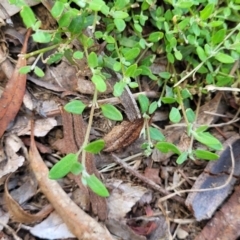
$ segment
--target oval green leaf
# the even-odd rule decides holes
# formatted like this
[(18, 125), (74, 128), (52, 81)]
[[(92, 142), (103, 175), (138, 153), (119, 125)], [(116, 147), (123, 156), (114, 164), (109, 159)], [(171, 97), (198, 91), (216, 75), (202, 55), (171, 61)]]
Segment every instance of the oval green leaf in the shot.
[(198, 149), (193, 152), (198, 159), (211, 160), (217, 160), (219, 157), (217, 154), (207, 151), (199, 149)]
[(170, 121), (175, 122), (173, 123), (177, 123), (180, 122), (181, 118), (181, 113), (180, 115), (179, 109), (178, 109), (174, 107), (173, 106), (170, 112), (169, 117)]
[(145, 96), (147, 95), (140, 94), (138, 97), (138, 99), (140, 106), (142, 114), (146, 113), (149, 107), (149, 99)]
[(71, 153), (62, 158), (59, 162), (55, 164), (49, 172), (49, 178), (55, 180), (55, 179), (59, 179), (63, 177), (69, 173), (71, 171), (73, 164), (77, 162), (78, 160), (78, 155), (76, 154)]
[(88, 57), (88, 65), (93, 68), (96, 68), (98, 65), (98, 58), (96, 53), (95, 52), (91, 52)]
[(93, 175), (88, 176), (90, 177), (85, 177), (85, 179), (89, 188), (95, 193), (100, 196), (103, 197), (108, 197), (109, 195), (109, 193), (107, 189), (101, 181), (93, 174)]
[(75, 162), (74, 164), (73, 162), (71, 169), (71, 173), (73, 173), (75, 175), (79, 175), (84, 169), (83, 165), (79, 162)]
[(165, 136), (160, 132), (161, 131), (155, 128), (151, 127), (149, 129), (150, 134), (150, 138), (153, 140), (159, 141), (163, 141), (165, 140)]
[(82, 101), (78, 100), (74, 100), (68, 103), (64, 106), (65, 111), (75, 114), (82, 114), (83, 110), (87, 107), (86, 106)]
[(99, 153), (103, 148), (104, 148), (105, 144), (104, 140), (100, 139), (95, 141), (94, 141), (90, 143), (84, 148), (85, 150), (85, 151), (95, 154)]
[(115, 26), (116, 26), (118, 31), (121, 32), (125, 29), (126, 25), (125, 21), (122, 19), (115, 18), (114, 21)]
[(109, 119), (117, 121), (122, 121), (123, 119), (123, 117), (121, 113), (117, 108), (110, 104), (105, 104), (101, 106), (101, 109), (104, 116)]
[(64, 8), (64, 3), (63, 3), (60, 1), (56, 1), (53, 6), (51, 10), (51, 13), (54, 18), (59, 18), (63, 12)]
[(229, 63), (234, 63), (235, 61), (236, 60), (229, 55), (228, 55), (220, 52), (216, 54), (215, 59), (222, 63), (231, 64)]
[(35, 17), (35, 16), (32, 10), (29, 6), (25, 5), (24, 7), (23, 5), (21, 12), (20, 10), (20, 14), (26, 27), (28, 28), (33, 27), (33, 26), (37, 20)]
[(43, 77), (45, 75), (43, 71), (41, 71), (43, 70), (38, 67), (36, 66), (35, 65), (34, 72), (38, 77)]
[(181, 154), (180, 150), (173, 144), (172, 143), (164, 142), (158, 142), (155, 146), (158, 150), (164, 153), (172, 152), (179, 155)]
[(107, 88), (106, 84), (103, 78), (101, 77), (103, 76), (97, 75), (96, 74), (92, 76), (92, 79), (91, 79), (94, 84), (95, 84), (96, 88), (99, 92), (105, 92)]
[(176, 164), (181, 164), (185, 162), (187, 160), (188, 156), (188, 152), (185, 152), (181, 153), (179, 157), (178, 157), (176, 161), (178, 163)]

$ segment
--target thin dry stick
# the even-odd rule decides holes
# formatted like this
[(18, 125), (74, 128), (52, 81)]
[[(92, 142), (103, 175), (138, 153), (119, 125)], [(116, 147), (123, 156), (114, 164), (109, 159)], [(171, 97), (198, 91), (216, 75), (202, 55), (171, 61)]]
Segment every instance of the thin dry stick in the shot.
[[(139, 173), (127, 164), (124, 162), (119, 158), (116, 155), (112, 154), (114, 161), (120, 165), (130, 173), (141, 180), (142, 181), (148, 185), (155, 190), (160, 192), (161, 193), (165, 195), (169, 195), (170, 193), (168, 191), (156, 184), (151, 180), (145, 177), (141, 174)], [(182, 204), (184, 204), (184, 199), (178, 196), (175, 196), (176, 194), (174, 195), (173, 199), (177, 201)]]
[(159, 199), (159, 202), (161, 202), (165, 201), (170, 198), (175, 197), (173, 196), (178, 195), (183, 193), (198, 192), (202, 192), (218, 190), (223, 188), (227, 186), (230, 182), (233, 176), (235, 167), (235, 160), (232, 149), (232, 147), (229, 143), (230, 152), (231, 154), (232, 168), (230, 174), (227, 180), (224, 184), (217, 187), (212, 188), (198, 189), (181, 190), (174, 193), (172, 193), (166, 196)]
[(16, 233), (11, 227), (4, 223), (0, 220), (0, 225), (1, 225), (5, 228), (11, 233), (15, 240), (22, 240), (22, 238), (18, 237)]

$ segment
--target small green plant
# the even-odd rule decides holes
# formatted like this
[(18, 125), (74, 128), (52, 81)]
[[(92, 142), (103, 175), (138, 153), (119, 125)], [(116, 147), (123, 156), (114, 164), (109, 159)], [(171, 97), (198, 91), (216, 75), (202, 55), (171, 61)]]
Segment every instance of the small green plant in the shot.
[[(211, 150), (221, 150), (221, 143), (209, 133), (206, 126), (195, 127), (196, 116), (189, 104), (193, 92), (206, 93), (206, 85), (212, 85), (220, 87), (235, 84), (235, 78), (232, 73), (233, 66), (240, 56), (240, 24), (238, 23), (240, 6), (239, 1), (217, 1), (175, 0), (171, 1), (167, 0), (160, 6), (156, 0), (112, 0), (108, 1), (98, 0), (56, 0), (51, 10), (52, 15), (56, 20), (59, 27), (55, 30), (47, 31), (41, 30), (40, 23), (36, 18), (30, 7), (25, 4), (23, 0), (9, 0), (11, 3), (22, 7), (21, 15), (26, 26), (34, 29), (33, 39), (37, 42), (50, 44), (46, 48), (27, 54), (27, 56), (37, 55), (41, 57), (45, 52), (53, 49), (57, 50), (45, 60), (48, 65), (59, 61), (65, 57), (78, 68), (76, 60), (85, 58), (92, 74), (91, 80), (95, 85), (98, 92), (104, 92), (109, 75), (104, 69), (108, 68), (117, 73), (120, 77), (114, 86), (113, 92), (114, 96), (120, 96), (127, 85), (136, 91), (139, 86), (139, 80), (143, 76), (147, 76), (161, 88), (161, 95), (158, 100), (151, 102), (145, 95), (140, 95), (138, 99), (144, 121), (142, 133), (147, 141), (142, 146), (146, 155), (150, 155), (154, 147), (165, 153), (171, 151), (178, 155), (177, 163), (182, 163), (189, 157), (193, 159), (198, 158), (210, 160), (217, 159), (217, 154), (199, 149), (193, 149), (193, 140), (196, 140), (207, 146)], [(151, 115), (163, 104), (169, 104), (171, 108), (169, 118), (172, 123), (179, 123), (183, 116), (185, 122), (188, 135), (191, 139), (191, 143), (187, 152), (182, 153), (174, 144), (165, 142), (165, 138), (159, 130), (149, 126)], [(122, 121), (122, 114), (112, 105), (107, 104), (100, 106), (103, 115), (113, 120)], [(80, 101), (75, 100), (65, 105), (66, 110), (75, 114), (81, 114), (86, 106)], [(165, 70), (154, 72), (151, 67), (156, 58), (164, 58), (167, 62)], [(34, 71), (37, 75), (42, 76), (42, 72), (34, 65), (20, 70), (24, 72)], [(74, 50), (69, 47), (73, 40), (78, 41), (83, 50)], [(98, 42), (105, 42), (105, 53), (97, 54)], [(97, 107), (97, 92), (93, 98), (93, 108)], [(86, 151), (87, 139), (81, 151)], [(83, 166), (82, 175), (84, 175), (84, 163)], [(91, 126), (91, 120), (87, 128)]]
[[(71, 153), (62, 158), (49, 172), (49, 179), (58, 179), (63, 177), (69, 173), (72, 173), (76, 175), (81, 175), (81, 179), (84, 185), (86, 185), (91, 188), (91, 190), (100, 196), (105, 197), (109, 196), (108, 191), (102, 182), (94, 175), (89, 175), (86, 169), (85, 162), (86, 161), (85, 157), (87, 152), (94, 154), (98, 153), (104, 148), (105, 144), (103, 140), (101, 139), (88, 143), (90, 134), (90, 129), (91, 129), (94, 111), (97, 105), (97, 89), (96, 87), (92, 103), (92, 107), (90, 112), (89, 121), (83, 145), (82, 146), (77, 153)], [(101, 106), (103, 115), (108, 118), (113, 120), (120, 121), (123, 119), (121, 112), (115, 107), (109, 104), (105, 104)], [(74, 100), (65, 105), (64, 109), (68, 112), (75, 114), (82, 114), (85, 108), (85, 104), (78, 100)], [(78, 161), (80, 153), (82, 157), (81, 163)]]

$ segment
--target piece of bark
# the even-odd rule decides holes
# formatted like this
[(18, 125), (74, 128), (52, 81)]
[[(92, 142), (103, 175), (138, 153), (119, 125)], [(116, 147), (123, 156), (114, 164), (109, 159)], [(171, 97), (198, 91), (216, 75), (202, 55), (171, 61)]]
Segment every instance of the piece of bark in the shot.
[(112, 240), (112, 237), (105, 227), (102, 226), (83, 211), (72, 201), (57, 182), (48, 178), (48, 169), (44, 163), (36, 147), (32, 129), (31, 138), (31, 145), (29, 153), (30, 165), (35, 175), (39, 185), (40, 189), (61, 217), (68, 227), (71, 232), (79, 239), (86, 240), (97, 240), (101, 239), (108, 240)]
[(196, 240), (205, 240), (214, 239), (221, 240), (238, 239), (240, 235), (240, 206), (239, 202), (240, 196), (240, 186), (235, 187), (235, 191), (231, 197), (222, 207), (215, 215), (207, 224), (202, 231), (195, 239)]
[[(61, 110), (62, 116), (63, 130), (64, 134), (64, 138), (61, 142), (63, 143), (63, 147), (61, 150), (62, 152), (67, 154), (70, 153), (75, 153), (79, 150), (83, 143), (86, 131), (86, 126), (81, 115), (75, 115), (68, 113), (63, 109)], [(98, 215), (99, 219), (105, 220), (107, 216), (107, 206), (106, 199), (97, 195), (90, 190), (83, 186), (79, 180), (79, 176), (72, 176), (75, 180), (79, 187), (84, 188), (86, 195), (89, 191), (89, 198), (91, 202), (91, 206), (94, 214)], [(86, 169), (89, 174), (95, 174), (100, 179), (100, 175), (96, 168), (95, 163), (94, 155), (86, 152)], [(80, 162), (81, 157), (80, 155), (79, 160)]]
[(132, 143), (137, 139), (138, 139), (143, 126), (144, 119), (137, 119), (132, 122), (127, 121), (123, 121), (121, 124), (116, 126), (103, 138), (105, 142), (105, 147), (103, 151), (106, 152), (112, 152), (117, 150), (121, 150), (123, 148), (128, 146)]
[[(215, 211), (231, 192), (237, 179), (240, 175), (240, 147), (239, 149), (240, 142), (240, 138), (233, 137), (224, 143), (224, 150), (219, 153), (220, 156), (218, 160), (216, 161), (209, 162), (204, 171), (198, 178), (191, 189), (204, 189), (211, 188), (214, 190), (210, 191), (196, 192), (189, 193), (185, 203), (188, 208), (192, 211), (195, 217), (198, 221), (211, 218)], [(213, 189), (217, 187), (224, 185), (228, 179), (231, 172), (232, 167), (232, 163), (229, 145), (228, 144), (232, 145), (233, 152), (235, 165), (234, 169), (233, 176), (228, 184), (224, 187), (220, 189)]]
[[(26, 65), (26, 60), (23, 56), (19, 56), (16, 66), (12, 75), (8, 82), (0, 99), (0, 137), (2, 136), (8, 125), (11, 121), (13, 121), (19, 110), (20, 109), (25, 91), (26, 85), (26, 74), (23, 74), (19, 73), (19, 69), (24, 66)], [(21, 52), (21, 54), (25, 54), (27, 49), (27, 47), (28, 39), (31, 33), (31, 32), (30, 28), (27, 32), (23, 46)]]

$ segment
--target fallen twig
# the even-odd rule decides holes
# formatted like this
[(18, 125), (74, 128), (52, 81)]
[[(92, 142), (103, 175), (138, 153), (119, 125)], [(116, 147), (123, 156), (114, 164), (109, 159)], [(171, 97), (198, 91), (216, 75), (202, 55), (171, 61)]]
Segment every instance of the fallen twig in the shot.
[[(165, 195), (169, 195), (170, 193), (166, 190), (160, 186), (156, 184), (151, 180), (145, 177), (141, 174), (136, 171), (131, 167), (116, 156), (117, 155), (112, 154), (114, 161), (120, 165), (130, 173), (141, 180), (142, 181), (148, 185), (155, 190), (160, 192), (161, 193)], [(173, 199), (177, 201), (182, 204), (184, 204), (184, 199), (178, 196), (173, 196)]]

